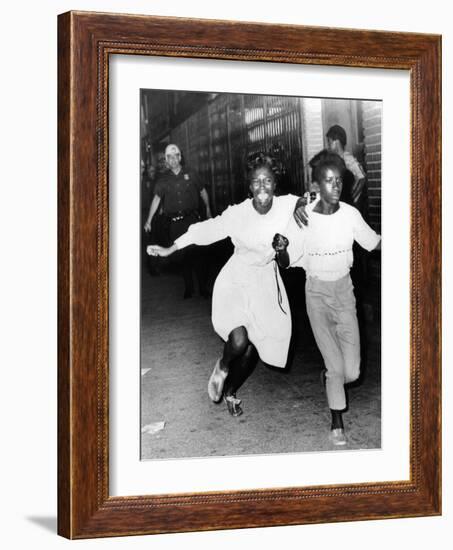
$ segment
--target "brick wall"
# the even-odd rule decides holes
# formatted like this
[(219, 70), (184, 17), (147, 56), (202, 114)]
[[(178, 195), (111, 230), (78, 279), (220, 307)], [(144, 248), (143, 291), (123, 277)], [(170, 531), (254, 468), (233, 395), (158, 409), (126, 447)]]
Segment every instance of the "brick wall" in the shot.
[[(368, 222), (377, 233), (381, 234), (381, 180), (382, 176), (381, 169), (381, 161), (382, 117), (382, 102), (361, 101), (362, 115), (362, 121), (364, 141), (364, 166), (367, 172), (368, 192), (368, 205), (369, 209), (368, 218)], [(370, 284), (376, 288), (377, 292), (372, 294), (375, 298), (373, 305), (376, 312), (380, 310), (380, 293), (381, 265), (379, 257), (371, 256), (368, 265), (368, 269)]]
[(369, 207), (369, 223), (379, 234), (381, 231), (381, 141), (382, 129), (381, 125), (382, 107), (382, 103), (373, 101), (374, 102), (362, 101), (362, 118), (364, 141), (364, 158), (365, 168), (367, 172)]

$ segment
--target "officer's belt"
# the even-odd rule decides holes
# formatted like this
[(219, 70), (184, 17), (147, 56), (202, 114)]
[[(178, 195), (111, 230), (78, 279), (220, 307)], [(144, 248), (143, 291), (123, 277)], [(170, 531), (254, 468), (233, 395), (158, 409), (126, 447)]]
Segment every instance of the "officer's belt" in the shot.
[(173, 222), (182, 220), (186, 217), (194, 214), (197, 215), (197, 214), (196, 210), (190, 209), (192, 210), (186, 210), (178, 211), (170, 213), (167, 213), (167, 215)]

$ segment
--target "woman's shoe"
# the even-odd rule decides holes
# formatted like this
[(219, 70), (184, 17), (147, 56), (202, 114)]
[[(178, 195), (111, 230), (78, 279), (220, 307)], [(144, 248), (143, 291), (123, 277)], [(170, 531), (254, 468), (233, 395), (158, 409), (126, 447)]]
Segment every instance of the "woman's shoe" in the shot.
[(347, 441), (345, 435), (344, 429), (340, 428), (335, 428), (337, 429), (332, 429), (330, 433), (330, 439), (333, 444), (334, 445), (339, 446), (346, 445)]
[(223, 398), (226, 404), (227, 404), (228, 411), (234, 418), (243, 414), (243, 410), (240, 406), (241, 402), (241, 400), (237, 398), (235, 394), (231, 394), (233, 395), (224, 395)]
[(223, 391), (224, 383), (228, 373), (220, 368), (220, 358), (216, 363), (208, 383), (208, 394), (210, 398), (213, 402), (217, 402), (221, 399)]

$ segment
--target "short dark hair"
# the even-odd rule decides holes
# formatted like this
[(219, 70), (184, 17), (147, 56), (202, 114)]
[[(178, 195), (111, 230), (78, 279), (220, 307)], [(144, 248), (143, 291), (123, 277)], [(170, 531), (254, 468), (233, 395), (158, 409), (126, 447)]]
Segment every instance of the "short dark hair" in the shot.
[(343, 147), (343, 149), (346, 145), (347, 141), (347, 136), (345, 131), (344, 128), (339, 125), (332, 125), (327, 132), (326, 137), (331, 139), (334, 140), (339, 140)]
[(312, 180), (318, 183), (321, 178), (324, 174), (326, 169), (331, 168), (337, 169), (342, 177), (346, 170), (346, 166), (343, 159), (337, 154), (333, 153), (323, 150), (310, 160), (310, 165), (312, 168)]
[(277, 183), (280, 175), (280, 169), (275, 157), (271, 154), (266, 152), (256, 152), (248, 155), (247, 160), (247, 175), (249, 179), (251, 175), (255, 170), (265, 167), (269, 169), (273, 174)]

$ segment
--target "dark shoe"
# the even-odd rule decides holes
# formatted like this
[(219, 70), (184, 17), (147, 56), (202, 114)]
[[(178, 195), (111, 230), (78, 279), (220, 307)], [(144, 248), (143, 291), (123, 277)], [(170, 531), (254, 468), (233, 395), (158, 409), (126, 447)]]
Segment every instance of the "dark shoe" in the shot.
[(223, 391), (224, 383), (228, 373), (220, 368), (220, 358), (216, 363), (208, 383), (208, 394), (213, 402), (217, 402), (221, 399)]
[(201, 291), (200, 289), (200, 296), (206, 299), (209, 299), (211, 296), (210, 292), (206, 289), (202, 289)]
[(237, 398), (235, 394), (231, 394), (233, 395), (224, 395), (223, 398), (227, 406), (228, 410), (228, 411), (233, 417), (237, 417), (243, 414), (243, 410), (240, 406), (241, 402), (241, 400)]

